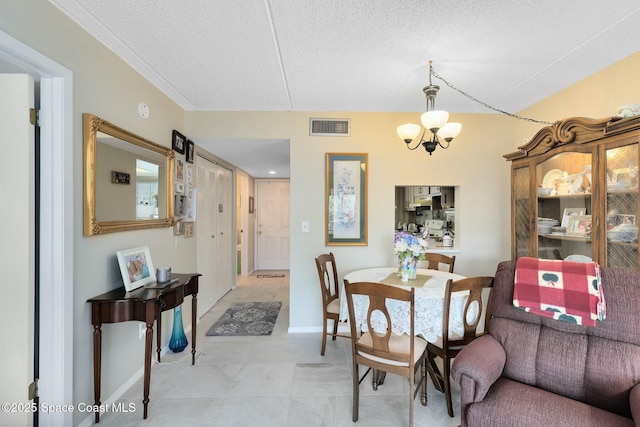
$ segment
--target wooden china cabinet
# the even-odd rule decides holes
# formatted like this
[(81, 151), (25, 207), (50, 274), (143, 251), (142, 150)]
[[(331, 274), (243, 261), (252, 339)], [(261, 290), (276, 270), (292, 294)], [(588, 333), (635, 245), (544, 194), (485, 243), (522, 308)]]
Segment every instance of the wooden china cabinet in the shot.
[(640, 116), (626, 118), (609, 117), (601, 119), (582, 118), (578, 117), (561, 120), (538, 131), (529, 142), (504, 157), (511, 162), (512, 258), (531, 256), (548, 259), (592, 259), (602, 266), (639, 270), (640, 264), (638, 249), (638, 222), (639, 218), (638, 177), (640, 129)]

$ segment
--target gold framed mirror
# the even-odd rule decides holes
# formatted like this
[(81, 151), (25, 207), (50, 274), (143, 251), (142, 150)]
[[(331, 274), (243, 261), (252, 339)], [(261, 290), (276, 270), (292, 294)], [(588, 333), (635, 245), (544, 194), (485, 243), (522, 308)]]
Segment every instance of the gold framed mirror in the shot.
[(138, 136), (109, 122), (86, 112), (83, 116), (84, 144), (84, 235), (88, 236), (113, 232), (148, 228), (171, 227), (174, 221), (173, 198), (173, 182), (174, 154), (173, 150)]

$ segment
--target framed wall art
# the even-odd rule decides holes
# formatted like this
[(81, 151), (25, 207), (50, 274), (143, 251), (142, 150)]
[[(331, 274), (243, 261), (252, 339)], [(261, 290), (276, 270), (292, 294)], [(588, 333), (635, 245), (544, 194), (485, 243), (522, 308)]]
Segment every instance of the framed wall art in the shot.
[(184, 161), (181, 159), (175, 159), (175, 176), (174, 180), (177, 181), (181, 181), (181, 183), (184, 179), (185, 170)]
[(191, 140), (187, 140), (185, 148), (186, 150), (185, 154), (185, 158), (187, 162), (192, 163), (194, 162), (194, 154), (195, 148), (194, 144)]
[(325, 168), (325, 242), (326, 246), (364, 246), (368, 245), (367, 238), (367, 153), (326, 153)]
[(116, 253), (117, 258), (121, 274), (126, 291), (129, 292), (149, 283), (156, 281), (156, 274), (150, 254), (148, 246), (118, 251)]
[(193, 237), (194, 231), (194, 222), (185, 222), (184, 225), (184, 237), (186, 238)]
[(174, 235), (178, 236), (179, 235), (183, 235), (184, 233), (184, 221), (182, 220), (176, 220), (174, 223)]
[(172, 149), (177, 152), (181, 154), (185, 154), (186, 137), (182, 134), (176, 130), (173, 130), (172, 135)]

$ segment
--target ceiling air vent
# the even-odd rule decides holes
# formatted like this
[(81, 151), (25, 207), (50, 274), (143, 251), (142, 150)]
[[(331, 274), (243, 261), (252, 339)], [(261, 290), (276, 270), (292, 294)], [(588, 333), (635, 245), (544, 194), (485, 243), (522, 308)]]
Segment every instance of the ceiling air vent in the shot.
[(350, 136), (350, 119), (318, 119), (310, 118), (310, 136)]

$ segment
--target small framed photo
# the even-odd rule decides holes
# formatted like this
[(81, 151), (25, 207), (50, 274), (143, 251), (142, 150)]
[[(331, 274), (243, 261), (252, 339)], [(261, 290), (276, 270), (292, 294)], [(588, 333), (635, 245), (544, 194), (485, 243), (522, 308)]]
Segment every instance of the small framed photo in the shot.
[(587, 237), (591, 236), (592, 224), (592, 215), (574, 215), (570, 218), (567, 230), (566, 235), (570, 236), (581, 237)]
[(191, 140), (187, 140), (186, 143), (186, 154), (185, 152), (187, 162), (192, 163), (194, 162), (194, 154), (195, 148), (194, 144)]
[(184, 169), (185, 171), (184, 162), (182, 159), (175, 159), (175, 180), (178, 181), (183, 181), (184, 179)]
[(121, 274), (126, 291), (130, 292), (146, 284), (156, 281), (155, 271), (150, 254), (148, 246), (144, 246), (136, 248), (118, 251), (116, 254)]
[(112, 171), (111, 173), (112, 179), (112, 183), (119, 184), (130, 184), (130, 174), (122, 172)]
[(186, 166), (185, 164), (186, 178), (186, 182), (188, 186), (193, 186), (194, 182), (193, 177), (193, 166), (188, 164)]
[(175, 193), (181, 194), (185, 192), (185, 187), (184, 183), (177, 183), (179, 182), (175, 183)]
[(185, 222), (184, 225), (184, 237), (186, 238), (193, 237), (194, 229), (194, 222)]
[(176, 220), (174, 223), (174, 235), (182, 235), (184, 232), (184, 221), (182, 220)]
[(183, 207), (185, 211), (184, 213), (185, 217), (185, 221), (192, 222), (196, 220), (196, 215), (197, 211), (196, 207), (197, 195), (197, 189), (193, 188), (185, 188), (185, 195), (183, 199), (184, 206)]
[(585, 215), (586, 213), (586, 208), (566, 208), (564, 211), (561, 223), (561, 227), (563, 227), (567, 228), (569, 225), (570, 220), (572, 216), (577, 215)]
[(636, 224), (636, 217), (635, 215), (623, 214), (619, 214), (617, 220), (618, 224), (635, 226)]
[(182, 134), (176, 130), (173, 130), (172, 135), (172, 149), (181, 154), (185, 154), (186, 137)]
[(176, 194), (174, 200), (174, 216), (178, 217), (182, 217), (185, 215), (186, 211), (186, 198), (184, 195)]

